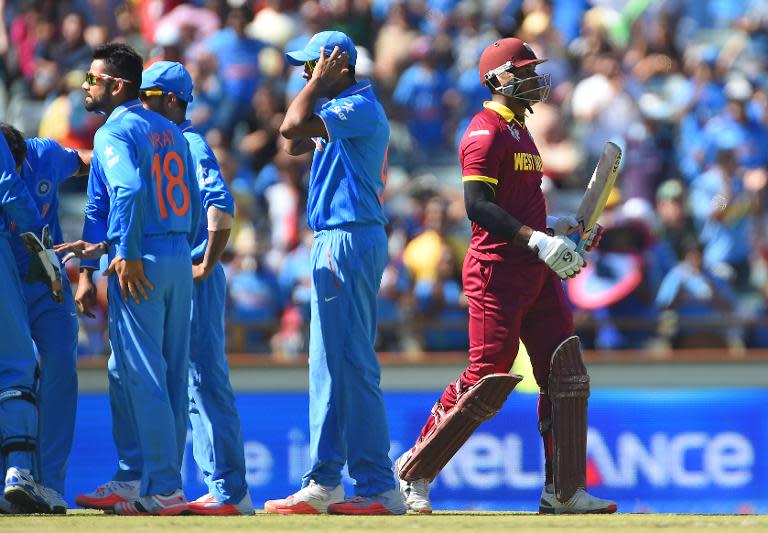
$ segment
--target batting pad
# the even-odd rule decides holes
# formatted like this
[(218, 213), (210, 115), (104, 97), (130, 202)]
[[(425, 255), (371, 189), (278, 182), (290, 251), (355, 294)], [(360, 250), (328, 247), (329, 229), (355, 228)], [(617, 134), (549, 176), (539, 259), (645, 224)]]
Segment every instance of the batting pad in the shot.
[(425, 479), (432, 481), (483, 421), (490, 419), (500, 410), (509, 395), (523, 377), (516, 374), (499, 374), (486, 375), (460, 396), (454, 408), (445, 415), (439, 402), (435, 406), (432, 412), (436, 419), (436, 423), (430, 434), (413, 448), (408, 458), (402, 465), (399, 471), (399, 478), (406, 481)]
[(586, 488), (587, 405), (590, 389), (590, 380), (582, 358), (579, 337), (571, 336), (560, 344), (555, 350), (552, 356), (548, 392), (552, 404), (553, 458), (553, 479), (555, 495), (560, 502), (567, 502), (579, 488)]

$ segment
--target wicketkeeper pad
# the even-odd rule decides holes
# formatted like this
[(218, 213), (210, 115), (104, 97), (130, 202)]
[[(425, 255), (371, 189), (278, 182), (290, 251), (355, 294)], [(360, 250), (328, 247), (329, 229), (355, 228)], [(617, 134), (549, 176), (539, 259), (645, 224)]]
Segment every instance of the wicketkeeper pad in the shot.
[(456, 404), (452, 410), (446, 414), (438, 400), (431, 413), (435, 418), (435, 425), (430, 434), (420, 442), (415, 445), (406, 461), (401, 466), (398, 474), (400, 479), (407, 481), (423, 479), (433, 480), (482, 422), (491, 418), (500, 410), (508, 396), (523, 377), (516, 374), (499, 374), (484, 376), (473, 386), (460, 394)]
[(581, 354), (579, 337), (571, 336), (560, 344), (555, 350), (552, 356), (548, 390), (552, 406), (552, 425), (554, 454), (553, 459), (553, 478), (555, 495), (560, 502), (567, 502), (578, 488), (586, 488), (587, 405), (590, 389), (590, 380)]

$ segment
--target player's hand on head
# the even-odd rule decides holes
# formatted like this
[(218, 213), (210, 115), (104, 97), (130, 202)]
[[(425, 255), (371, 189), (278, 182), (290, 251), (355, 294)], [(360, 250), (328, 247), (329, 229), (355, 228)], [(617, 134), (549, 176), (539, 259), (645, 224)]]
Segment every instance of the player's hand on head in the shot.
[(580, 272), (585, 263), (583, 256), (576, 251), (576, 245), (572, 240), (565, 236), (559, 235), (553, 237), (538, 231), (534, 231), (528, 243), (528, 247), (537, 254), (540, 259), (562, 279), (566, 279), (574, 277)]
[(104, 274), (108, 276), (113, 274), (117, 275), (121, 293), (124, 300), (128, 301), (129, 293), (137, 305), (141, 303), (140, 296), (145, 300), (149, 299), (148, 292), (154, 290), (154, 286), (144, 273), (142, 259), (127, 260), (117, 255), (112, 261)]
[(324, 89), (332, 87), (342, 76), (346, 75), (349, 70), (348, 65), (348, 53), (341, 51), (337, 45), (330, 53), (324, 49), (321, 50), (321, 55), (312, 73), (312, 79)]

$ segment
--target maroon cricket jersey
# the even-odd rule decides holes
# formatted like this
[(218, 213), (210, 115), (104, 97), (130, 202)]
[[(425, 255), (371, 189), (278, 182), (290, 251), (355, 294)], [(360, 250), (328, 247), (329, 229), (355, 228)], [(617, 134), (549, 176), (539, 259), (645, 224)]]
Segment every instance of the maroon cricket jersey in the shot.
[[(462, 168), (463, 181), (482, 181), (495, 189), (495, 202), (517, 220), (535, 230), (542, 231), (546, 230), (546, 212), (544, 196), (541, 189), (542, 175), (542, 160), (527, 127), (515, 118), (514, 113), (505, 106), (495, 102), (489, 101), (484, 103), (484, 109), (476, 114), (463, 135), (459, 150), (459, 157)], [(521, 263), (539, 263), (538, 258), (526, 248), (515, 246), (503, 237), (488, 232), (477, 224), (472, 223), (472, 235), (468, 251), (480, 259)]]

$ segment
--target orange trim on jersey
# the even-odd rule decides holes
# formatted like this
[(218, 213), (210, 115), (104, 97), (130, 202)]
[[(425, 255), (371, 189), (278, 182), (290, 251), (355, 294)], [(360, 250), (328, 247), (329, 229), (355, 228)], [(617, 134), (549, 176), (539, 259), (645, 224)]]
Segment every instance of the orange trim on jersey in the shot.
[(470, 175), (468, 176), (463, 176), (462, 179), (463, 182), (472, 181), (480, 181), (486, 183), (492, 184), (497, 186), (499, 179), (486, 176), (474, 175)]
[(484, 108), (489, 109), (495, 112), (501, 116), (508, 123), (513, 121), (519, 125), (520, 127), (525, 128), (524, 122), (520, 122), (517, 118), (514, 112), (504, 105), (498, 102), (492, 101), (485, 101), (483, 104)]

